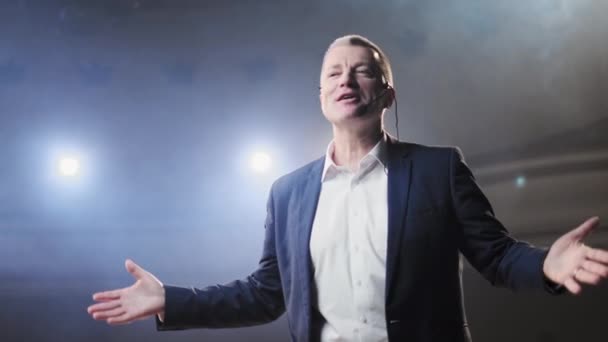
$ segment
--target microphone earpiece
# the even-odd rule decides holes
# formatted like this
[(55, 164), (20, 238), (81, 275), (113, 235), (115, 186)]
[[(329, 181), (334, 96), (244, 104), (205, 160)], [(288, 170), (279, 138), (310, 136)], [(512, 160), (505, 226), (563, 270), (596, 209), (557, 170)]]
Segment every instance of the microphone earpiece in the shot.
[[(379, 100), (380, 99), (384, 97), (388, 91), (392, 89), (392, 88), (389, 83), (384, 83), (383, 86), (383, 88), (379, 94), (373, 101)], [(388, 108), (388, 104), (384, 104), (383, 107), (384, 108)]]

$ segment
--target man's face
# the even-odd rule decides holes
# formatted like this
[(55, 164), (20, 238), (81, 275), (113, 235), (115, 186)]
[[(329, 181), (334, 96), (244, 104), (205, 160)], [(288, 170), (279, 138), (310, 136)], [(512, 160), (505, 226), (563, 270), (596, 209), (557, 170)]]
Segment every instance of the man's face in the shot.
[(374, 120), (379, 120), (382, 107), (383, 100), (375, 100), (382, 90), (382, 74), (372, 50), (362, 46), (344, 45), (331, 48), (326, 54), (322, 68), (320, 82), (320, 99), (322, 112), (331, 123), (338, 125)]

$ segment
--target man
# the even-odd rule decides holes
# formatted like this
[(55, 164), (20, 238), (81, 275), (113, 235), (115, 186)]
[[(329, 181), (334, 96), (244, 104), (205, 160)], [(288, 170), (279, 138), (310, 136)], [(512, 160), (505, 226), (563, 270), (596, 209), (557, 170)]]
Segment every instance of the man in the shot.
[(245, 279), (202, 289), (166, 286), (130, 260), (126, 260), (126, 268), (137, 280), (131, 287), (98, 293), (92, 297), (98, 302), (87, 309), (95, 319), (118, 325), (158, 314), (157, 328), (163, 330), (203, 327), (240, 327), (271, 322), (286, 312), (292, 341), (470, 341), (462, 300), (459, 252), (492, 284), (513, 289), (543, 289), (551, 293), (566, 289), (575, 294), (581, 292), (581, 284), (596, 284), (608, 275), (608, 252), (586, 246), (581, 241), (599, 222), (593, 217), (560, 238), (546, 251), (512, 239), (494, 216), (490, 205), (475, 182), (458, 149), (431, 147), (397, 141), (383, 131), (383, 114), (395, 99), (390, 62), (380, 48), (362, 36), (344, 36), (333, 42), (325, 53), (320, 80), (320, 101), (323, 114), (332, 125), (333, 137), (325, 156), (277, 180), (270, 191), (263, 252), (258, 269)]

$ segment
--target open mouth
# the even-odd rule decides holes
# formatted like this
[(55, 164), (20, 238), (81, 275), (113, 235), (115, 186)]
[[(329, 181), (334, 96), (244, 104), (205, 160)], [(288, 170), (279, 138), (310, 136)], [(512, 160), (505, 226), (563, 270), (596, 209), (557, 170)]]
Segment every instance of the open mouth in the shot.
[(354, 102), (359, 100), (360, 98), (360, 96), (356, 94), (344, 94), (340, 96), (337, 101), (340, 102)]

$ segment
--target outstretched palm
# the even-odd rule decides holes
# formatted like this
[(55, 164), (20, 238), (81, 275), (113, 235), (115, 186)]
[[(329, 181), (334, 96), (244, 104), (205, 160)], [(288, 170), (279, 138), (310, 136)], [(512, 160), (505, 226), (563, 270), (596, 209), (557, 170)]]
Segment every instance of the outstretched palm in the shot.
[(599, 218), (594, 217), (587, 220), (581, 225), (560, 237), (551, 247), (543, 265), (543, 270), (546, 277), (556, 283), (564, 285), (571, 293), (576, 294), (582, 292), (581, 283), (590, 284), (595, 285), (608, 276), (608, 251), (589, 247), (583, 243), (583, 239), (599, 225)]
[(136, 280), (134, 284), (125, 288), (95, 293), (92, 298), (99, 303), (97, 303), (88, 307), (88, 312), (95, 320), (105, 320), (110, 324), (122, 324), (129, 323), (133, 321), (146, 318), (163, 312), (164, 308), (164, 289), (162, 284), (156, 277), (139, 266), (130, 260), (126, 260), (125, 265), (128, 272), (131, 273)]

